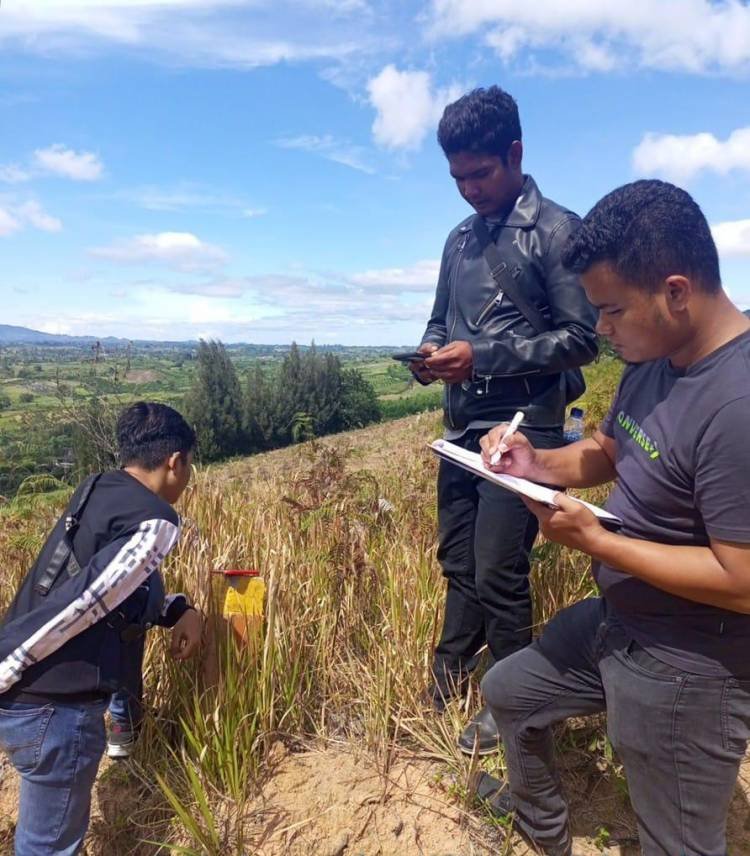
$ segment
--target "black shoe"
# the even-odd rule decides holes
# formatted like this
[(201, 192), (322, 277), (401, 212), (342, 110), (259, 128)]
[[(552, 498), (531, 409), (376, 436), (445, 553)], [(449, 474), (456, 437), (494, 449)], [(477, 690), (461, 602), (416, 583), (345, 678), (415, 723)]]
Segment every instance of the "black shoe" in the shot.
[(495, 753), (498, 749), (501, 737), (489, 707), (485, 706), (473, 718), (459, 737), (457, 743), (461, 752), (470, 755), (474, 754), (476, 741), (476, 751), (479, 756)]
[(493, 816), (503, 821), (511, 821), (514, 813), (513, 801), (506, 782), (498, 779), (483, 771), (479, 771), (471, 785), (471, 789), (474, 795), (488, 806)]
[(440, 714), (444, 713), (448, 702), (450, 701), (451, 697), (445, 695), (437, 685), (432, 685), (425, 691), (424, 698), (425, 703), (431, 707), (436, 713)]
[(509, 789), (508, 783), (498, 779), (483, 771), (478, 771), (470, 786), (472, 793), (486, 805), (492, 815), (517, 834), (537, 852), (542, 852), (551, 856), (578, 856), (575, 852), (571, 850), (569, 844), (547, 849), (533, 840), (516, 822), (515, 809)]
[(445, 669), (438, 672), (433, 672), (432, 681), (427, 690), (427, 701), (437, 713), (443, 713), (450, 702), (456, 699), (462, 699), (467, 695), (469, 676), (468, 672), (454, 673)]

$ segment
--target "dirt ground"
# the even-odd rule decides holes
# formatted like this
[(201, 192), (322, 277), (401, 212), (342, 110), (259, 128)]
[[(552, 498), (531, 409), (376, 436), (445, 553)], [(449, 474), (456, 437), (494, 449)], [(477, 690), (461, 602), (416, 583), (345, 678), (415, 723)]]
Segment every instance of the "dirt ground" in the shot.
[[(463, 803), (464, 784), (452, 781), (442, 764), (405, 754), (396, 755), (385, 772), (369, 756), (351, 746), (335, 745), (290, 753), (280, 742), (273, 747), (268, 777), (258, 796), (244, 807), (245, 856), (491, 856), (531, 856), (531, 851), (515, 836), (508, 840), (506, 831), (489, 823), (476, 809), (469, 809)], [(635, 824), (620, 785), (605, 774), (583, 753), (572, 752), (561, 759), (565, 787), (571, 802), (577, 856), (635, 856), (640, 853), (635, 834)], [(162, 798), (136, 765), (104, 763), (97, 783), (87, 853), (92, 856), (166, 856), (167, 850), (144, 842), (152, 836), (148, 828), (140, 825), (140, 816), (157, 816)], [(729, 855), (750, 855), (750, 757), (744, 762), (729, 819)], [(0, 763), (0, 855), (10, 856), (17, 794), (16, 776), (4, 761)]]

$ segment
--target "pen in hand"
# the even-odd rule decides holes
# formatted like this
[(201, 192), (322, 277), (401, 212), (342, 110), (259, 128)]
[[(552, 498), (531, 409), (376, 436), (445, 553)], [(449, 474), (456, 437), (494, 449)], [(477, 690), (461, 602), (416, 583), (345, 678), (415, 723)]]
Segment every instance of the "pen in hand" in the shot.
[(521, 411), (517, 411), (500, 441), (498, 447), (492, 455), (490, 459), (490, 465), (495, 466), (501, 459), (503, 451), (506, 451), (504, 444), (516, 431), (520, 425), (524, 417), (524, 413)]

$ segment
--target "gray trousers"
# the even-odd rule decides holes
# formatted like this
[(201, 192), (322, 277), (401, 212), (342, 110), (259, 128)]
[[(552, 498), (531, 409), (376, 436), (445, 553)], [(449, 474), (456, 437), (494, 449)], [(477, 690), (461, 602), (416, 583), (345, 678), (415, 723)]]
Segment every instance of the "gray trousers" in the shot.
[(603, 600), (594, 597), (559, 612), (534, 644), (495, 664), (482, 681), (482, 689), (503, 736), (510, 789), (516, 811), (516, 823), (545, 853), (566, 856), (572, 851), (569, 817), (554, 765), (551, 725), (568, 717), (607, 711), (607, 733), (625, 769), (644, 856), (726, 856), (725, 828), (727, 812), (750, 733), (750, 679), (707, 677), (686, 673), (656, 659), (627, 637), (620, 624), (608, 620)]

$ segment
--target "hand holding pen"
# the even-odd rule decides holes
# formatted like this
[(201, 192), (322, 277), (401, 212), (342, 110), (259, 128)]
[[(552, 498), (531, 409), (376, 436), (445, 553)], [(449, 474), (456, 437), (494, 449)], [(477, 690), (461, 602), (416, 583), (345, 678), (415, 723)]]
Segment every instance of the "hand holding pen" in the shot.
[(511, 422), (507, 427), (502, 436), (499, 443), (495, 449), (491, 454), (489, 462), (491, 466), (497, 465), (500, 461), (503, 453), (508, 451), (507, 441), (513, 436), (520, 425), (524, 417), (523, 411), (517, 411), (514, 416)]
[(510, 423), (504, 423), (497, 426), (481, 438), (480, 443), (482, 456), (485, 466), (492, 471), (521, 477), (532, 478), (536, 457), (536, 451), (525, 436), (517, 431), (525, 415), (519, 410)]

